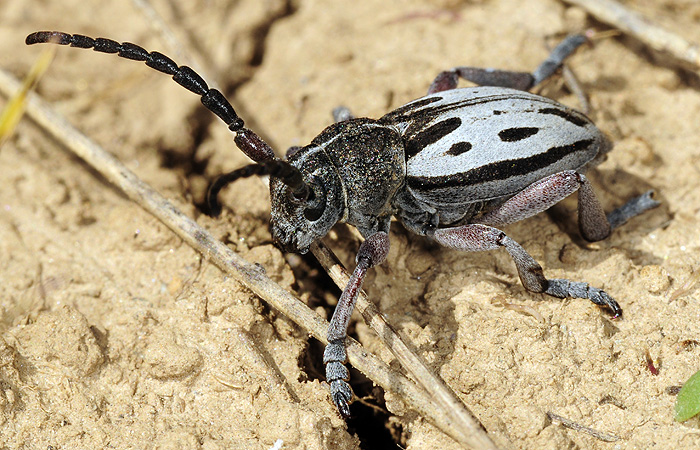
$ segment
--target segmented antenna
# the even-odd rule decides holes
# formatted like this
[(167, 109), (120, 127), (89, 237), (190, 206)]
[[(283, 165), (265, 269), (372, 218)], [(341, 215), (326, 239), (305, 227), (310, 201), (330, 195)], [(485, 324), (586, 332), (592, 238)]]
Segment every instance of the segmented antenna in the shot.
[(304, 204), (309, 199), (310, 191), (309, 187), (304, 181), (301, 173), (298, 169), (287, 162), (279, 159), (275, 159), (254, 164), (251, 164), (235, 170), (229, 173), (219, 176), (210, 186), (207, 193), (207, 204), (212, 216), (219, 216), (221, 208), (218, 198), (218, 194), (223, 187), (241, 178), (268, 175), (277, 178), (283, 183), (289, 187), (295, 199)]
[(275, 159), (273, 150), (263, 140), (250, 130), (244, 127), (244, 122), (236, 113), (232, 106), (220, 91), (214, 88), (210, 89), (205, 81), (194, 70), (187, 66), (178, 66), (173, 60), (159, 52), (149, 52), (140, 46), (127, 42), (120, 43), (111, 39), (101, 38), (94, 38), (77, 34), (73, 35), (56, 31), (40, 31), (28, 35), (25, 41), (27, 45), (42, 43), (52, 43), (87, 49), (91, 48), (95, 51), (114, 54), (124, 58), (144, 62), (148, 66), (161, 72), (172, 76), (173, 80), (190, 91), (200, 96), (202, 104), (225, 122), (231, 131), (237, 133), (235, 141), (239, 148), (248, 156), (255, 161), (263, 161)]

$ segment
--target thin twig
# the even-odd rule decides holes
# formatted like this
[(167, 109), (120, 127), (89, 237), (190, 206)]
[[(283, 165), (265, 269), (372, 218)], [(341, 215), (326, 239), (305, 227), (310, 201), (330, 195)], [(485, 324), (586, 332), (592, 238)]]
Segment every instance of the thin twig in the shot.
[(256, 365), (263, 368), (264, 372), (265, 387), (270, 396), (274, 395), (274, 391), (279, 391), (280, 386), (284, 388), (283, 390), (286, 395), (286, 400), (291, 403), (298, 403), (300, 400), (290, 385), (289, 381), (284, 377), (279, 368), (261, 351), (262, 345), (259, 345), (251, 334), (237, 325), (231, 326), (238, 340), (245, 347), (245, 351), (249, 358), (253, 360)]
[(529, 315), (531, 316), (541, 324), (546, 323), (546, 320), (538, 310), (530, 306), (521, 304), (517, 304), (511, 303), (506, 301), (503, 295), (500, 295), (493, 299), (491, 303), (497, 302), (506, 309), (518, 312), (519, 313)]
[[(470, 410), (459, 400), (455, 394), (440, 377), (436, 375), (405, 341), (401, 338), (363, 291), (357, 297), (356, 310), (362, 314), (365, 321), (387, 346), (401, 364), (414, 378), (435, 400), (436, 413), (450, 417), (451, 422), (457, 424), (464, 429), (483, 429), (483, 427)], [(320, 241), (311, 245), (311, 251), (333, 280), (342, 289), (347, 285), (350, 275), (330, 249)]]
[(640, 14), (629, 10), (617, 1), (611, 0), (563, 0), (564, 2), (581, 7), (597, 19), (610, 25), (634, 37), (646, 45), (658, 51), (668, 53), (681, 62), (691, 66), (694, 71), (700, 69), (700, 46), (689, 41), (655, 24)]
[[(217, 266), (325, 344), (328, 322), (321, 318), (305, 304), (268, 278), (259, 267), (245, 260), (202, 228), (140, 179), (118, 160), (73, 127), (36, 94), (31, 93), (27, 98), (27, 114), (42, 128), (77, 156), (83, 160), (145, 210), (160, 220), (188, 244)], [(348, 339), (348, 354), (351, 364), (384, 389), (393, 391), (425, 418), (465, 447), (480, 449), (493, 449), (497, 448), (477, 421), (455, 422), (453, 416), (445, 413), (442, 408), (435, 408), (435, 399), (428, 393), (402, 374), (392, 369), (373, 354), (369, 353), (356, 341)], [(8, 72), (0, 70), (0, 90), (8, 97), (20, 87), (20, 82)]]
[(588, 434), (600, 440), (607, 442), (615, 442), (621, 439), (615, 435), (599, 431), (582, 425), (571, 420), (558, 415), (551, 412), (547, 412), (548, 417), (554, 422), (559, 422), (563, 426), (571, 429), (576, 431), (580, 431)]
[(682, 286), (669, 296), (669, 301), (674, 301), (682, 296), (686, 295), (693, 290), (700, 281), (700, 269), (697, 269)]
[(562, 76), (567, 86), (576, 96), (579, 102), (581, 111), (588, 116), (591, 112), (590, 103), (584, 89), (583, 89), (579, 80), (574, 71), (566, 64), (562, 68)]

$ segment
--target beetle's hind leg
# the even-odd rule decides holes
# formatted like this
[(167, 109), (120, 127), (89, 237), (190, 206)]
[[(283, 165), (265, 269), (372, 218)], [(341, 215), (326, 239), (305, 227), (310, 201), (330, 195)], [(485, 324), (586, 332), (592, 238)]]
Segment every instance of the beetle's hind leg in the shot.
[(633, 217), (660, 204), (651, 198), (651, 191), (633, 199), (606, 216), (589, 182), (585, 176), (575, 171), (563, 171), (544, 178), (532, 184), (478, 219), (478, 223), (452, 228), (436, 229), (433, 236), (436, 241), (445, 246), (466, 251), (485, 251), (505, 247), (515, 262), (521, 280), (525, 288), (533, 292), (545, 293), (560, 298), (586, 298), (599, 305), (608, 307), (617, 316), (621, 315), (622, 311), (617, 302), (606, 293), (585, 283), (562, 279), (546, 279), (540, 266), (521, 246), (495, 227), (519, 221), (532, 216), (549, 208), (577, 190), (579, 194), (579, 228), (584, 238), (590, 241), (605, 239), (612, 230)]
[(649, 191), (628, 201), (626, 204), (606, 215), (589, 181), (583, 174), (572, 170), (556, 173), (544, 178), (530, 185), (493, 210), (480, 217), (477, 222), (493, 226), (501, 226), (519, 221), (537, 214), (547, 209), (578, 190), (578, 204), (579, 228), (582, 236), (587, 240), (593, 242), (607, 238), (612, 230), (623, 224), (628, 220), (650, 209), (657, 207), (660, 203), (652, 198), (653, 191)]
[(545, 61), (532, 73), (479, 68), (465, 66), (457, 67), (440, 73), (435, 79), (428, 90), (428, 94), (456, 88), (459, 77), (482, 86), (495, 86), (504, 87), (527, 91), (531, 89), (553, 75), (562, 65), (566, 58), (570, 56), (578, 47), (588, 40), (585, 36), (578, 34), (568, 36), (553, 50)]
[(435, 230), (433, 237), (437, 242), (444, 246), (465, 251), (486, 251), (503, 247), (508, 251), (515, 263), (523, 286), (530, 291), (538, 293), (543, 293), (560, 298), (577, 298), (588, 299), (598, 305), (608, 307), (616, 317), (621, 315), (622, 311), (618, 303), (604, 291), (582, 282), (577, 282), (565, 279), (546, 279), (540, 265), (516, 242), (510, 238), (502, 231), (496, 228), (481, 224), (469, 224), (460, 227), (439, 229)]
[(607, 215), (607, 219), (613, 229), (617, 228), (632, 218), (648, 210), (657, 207), (661, 203), (653, 199), (654, 190), (649, 190), (643, 194), (630, 200), (626, 203), (613, 211)]

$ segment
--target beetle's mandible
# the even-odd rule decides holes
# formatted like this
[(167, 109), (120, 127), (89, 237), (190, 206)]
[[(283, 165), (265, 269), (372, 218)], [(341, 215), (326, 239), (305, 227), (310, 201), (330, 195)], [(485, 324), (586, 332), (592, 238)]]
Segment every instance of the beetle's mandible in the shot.
[[(206, 199), (214, 216), (221, 210), (216, 196), (223, 187), (239, 178), (257, 175), (270, 175), (272, 238), (286, 251), (305, 253), (313, 242), (325, 236), (337, 222), (346, 222), (358, 228), (365, 239), (358, 252), (357, 265), (331, 319), (323, 361), (333, 400), (343, 416), (348, 416), (351, 397), (345, 340), (348, 323), (367, 270), (385, 261), (389, 248), (388, 234), (392, 217), (396, 217), (410, 231), (430, 238), (447, 247), (467, 251), (484, 251), (504, 247), (513, 258), (523, 285), (527, 290), (562, 298), (583, 298), (610, 309), (616, 317), (623, 312), (617, 302), (602, 290), (582, 282), (545, 278), (541, 266), (517, 243), (497, 228), (540, 213), (578, 190), (579, 229), (583, 237), (591, 242), (604, 239), (617, 227), (633, 217), (658, 205), (649, 191), (606, 215), (584, 173), (602, 160), (613, 145), (585, 115), (552, 100), (526, 92), (554, 74), (569, 55), (587, 39), (579, 34), (567, 37), (533, 73), (459, 67), (439, 73), (426, 95), (399, 108), (379, 119), (355, 118), (345, 109), (335, 110), (336, 123), (323, 130), (307, 147), (289, 149), (286, 160), (276, 157), (270, 146), (246, 126), (219, 90), (209, 88), (202, 78), (187, 66), (180, 66), (161, 53), (151, 52), (131, 43), (44, 30), (27, 36), (26, 44), (48, 42), (95, 50), (145, 62), (148, 66), (172, 76), (177, 83), (200, 96), (203, 104), (227, 124), (239, 149), (256, 162), (220, 177), (211, 185)], [(456, 88), (460, 77), (480, 85), (472, 88)]]

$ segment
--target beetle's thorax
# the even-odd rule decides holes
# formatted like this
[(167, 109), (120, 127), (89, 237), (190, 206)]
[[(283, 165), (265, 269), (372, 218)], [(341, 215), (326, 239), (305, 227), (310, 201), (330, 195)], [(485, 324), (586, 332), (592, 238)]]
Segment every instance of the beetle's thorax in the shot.
[(271, 193), (271, 224), (273, 237), (287, 251), (306, 253), (311, 243), (327, 234), (335, 223), (344, 221), (356, 227), (366, 237), (380, 230), (388, 231), (389, 220), (394, 212), (390, 202), (402, 184), (405, 174), (405, 160), (400, 135), (393, 126), (380, 124), (370, 119), (353, 119), (329, 126), (307, 146), (296, 151), (289, 158), (289, 163), (298, 168), (311, 188), (315, 205), (302, 204), (294, 200), (286, 186), (273, 178), (270, 183)]
[(332, 162), (342, 182), (345, 201), (345, 213), (342, 220), (356, 227), (364, 236), (368, 236), (379, 230), (387, 231), (389, 219), (394, 212), (391, 201), (398, 189), (402, 186), (405, 175), (405, 158), (400, 133), (391, 125), (381, 124), (374, 120), (364, 118), (349, 120), (331, 125), (312, 141), (311, 145), (321, 148)]

